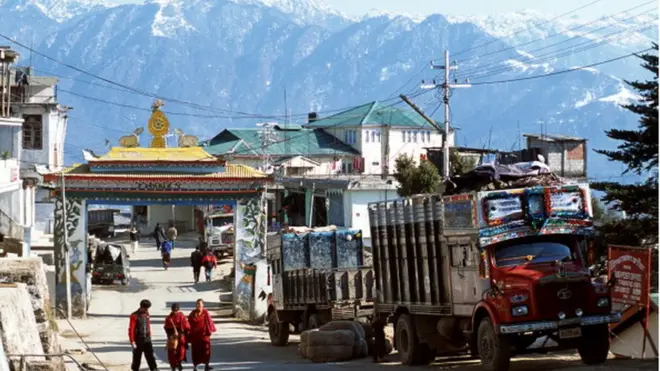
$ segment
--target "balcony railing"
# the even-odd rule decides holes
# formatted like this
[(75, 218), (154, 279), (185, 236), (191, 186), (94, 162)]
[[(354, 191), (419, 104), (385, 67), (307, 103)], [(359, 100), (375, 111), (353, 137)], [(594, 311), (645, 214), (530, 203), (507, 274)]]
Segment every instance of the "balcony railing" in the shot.
[(5, 239), (9, 238), (14, 240), (23, 241), (25, 237), (25, 230), (23, 226), (8, 215), (4, 211), (0, 210), (0, 235), (3, 235)]

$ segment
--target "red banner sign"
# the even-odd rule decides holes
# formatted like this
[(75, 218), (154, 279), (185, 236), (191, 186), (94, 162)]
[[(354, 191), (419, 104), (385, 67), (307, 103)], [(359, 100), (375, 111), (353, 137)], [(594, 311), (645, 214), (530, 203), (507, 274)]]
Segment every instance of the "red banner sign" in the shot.
[(651, 253), (650, 249), (626, 246), (610, 245), (608, 248), (609, 272), (609, 278), (614, 277), (614, 285), (611, 291), (613, 309), (623, 310), (627, 307), (632, 306), (648, 307), (649, 303), (650, 280), (651, 274)]

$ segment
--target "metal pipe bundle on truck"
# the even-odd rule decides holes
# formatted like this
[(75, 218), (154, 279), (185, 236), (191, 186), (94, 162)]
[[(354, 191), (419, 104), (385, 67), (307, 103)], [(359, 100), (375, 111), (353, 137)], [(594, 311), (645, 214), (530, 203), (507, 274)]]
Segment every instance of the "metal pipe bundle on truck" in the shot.
[(282, 233), (275, 235), (268, 247), (267, 258), (271, 269), (273, 292), (269, 299), (267, 314), (271, 343), (278, 346), (285, 345), (288, 341), (290, 326), (299, 331), (315, 328), (333, 320), (354, 320), (373, 316), (373, 303), (375, 296), (375, 284), (373, 268), (365, 266), (361, 230), (332, 230), (330, 231), (314, 231), (299, 233)]
[(585, 261), (586, 248), (593, 233), (589, 186), (582, 184), (476, 192), (448, 196), (424, 195), (369, 204), (369, 211), (377, 294), (374, 315), (394, 323), (394, 344), (405, 365), (429, 364), (438, 355), (470, 354), (480, 358), (484, 369), (491, 371), (507, 371), (511, 356), (535, 351), (529, 347), (540, 337), (547, 337), (557, 344), (556, 349), (576, 349), (586, 364), (599, 364), (606, 360), (609, 349), (608, 323), (619, 321), (619, 315), (611, 313), (609, 285), (592, 278)]

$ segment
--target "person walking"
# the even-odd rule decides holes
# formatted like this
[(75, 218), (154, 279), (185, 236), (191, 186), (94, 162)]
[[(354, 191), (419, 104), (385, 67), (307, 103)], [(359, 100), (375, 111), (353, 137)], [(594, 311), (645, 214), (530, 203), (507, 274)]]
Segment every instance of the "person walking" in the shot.
[(168, 338), (167, 347), (167, 357), (172, 371), (179, 371), (183, 370), (182, 363), (186, 361), (187, 343), (186, 337), (190, 330), (190, 325), (185, 315), (179, 311), (180, 307), (178, 303), (173, 303), (171, 307), (171, 312), (165, 320), (164, 328)]
[(172, 248), (175, 248), (175, 242), (178, 235), (178, 232), (174, 225), (174, 223), (171, 223), (170, 226), (167, 231), (167, 237), (170, 242), (171, 240), (172, 246)]
[(156, 241), (156, 246), (157, 250), (161, 250), (161, 243), (166, 240), (165, 232), (163, 228), (160, 224), (161, 223), (157, 223), (153, 233), (154, 237)]
[(161, 254), (163, 266), (166, 271), (169, 267), (171, 260), (172, 241), (167, 240), (162, 243), (161, 250)]
[(189, 314), (188, 319), (191, 327), (189, 339), (192, 349), (192, 354), (193, 368), (196, 369), (198, 365), (205, 365), (205, 371), (209, 371), (213, 368), (209, 366), (211, 353), (211, 345), (210, 336), (217, 330), (209, 313), (204, 307), (204, 302), (201, 298), (196, 301), (196, 309)]
[(208, 251), (206, 255), (203, 257), (201, 262), (205, 269), (206, 282), (210, 282), (211, 281), (212, 271), (216, 266), (217, 268), (217, 260), (215, 256), (212, 251)]
[(139, 242), (139, 234), (137, 229), (134, 224), (129, 232), (129, 236), (131, 249), (131, 254), (135, 255), (137, 251)]
[(190, 257), (191, 261), (191, 265), (193, 269), (194, 281), (196, 283), (198, 283), (202, 264), (203, 256), (202, 252), (200, 250), (200, 246), (196, 246), (195, 251), (192, 252)]
[(133, 351), (131, 371), (140, 371), (141, 360), (143, 353), (150, 371), (158, 370), (155, 358), (151, 336), (151, 329), (149, 309), (151, 306), (151, 302), (145, 299), (140, 302), (140, 308), (130, 315), (128, 334)]

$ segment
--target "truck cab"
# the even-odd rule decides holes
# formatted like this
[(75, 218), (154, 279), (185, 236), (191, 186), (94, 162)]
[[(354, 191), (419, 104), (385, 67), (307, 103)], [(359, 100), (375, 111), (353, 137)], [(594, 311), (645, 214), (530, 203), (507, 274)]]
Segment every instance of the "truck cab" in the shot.
[(234, 217), (233, 213), (223, 213), (221, 214), (214, 214), (210, 215), (205, 218), (205, 226), (204, 237), (209, 249), (219, 258), (233, 251), (234, 239), (234, 230), (233, 225), (234, 221)]
[(480, 359), (485, 370), (507, 371), (511, 356), (540, 350), (531, 345), (539, 339), (547, 344), (551, 339), (554, 349), (577, 349), (585, 364), (599, 364), (606, 360), (609, 349), (608, 324), (619, 320), (619, 315), (611, 313), (609, 286), (592, 277), (585, 258), (587, 246), (593, 234), (589, 186), (582, 184), (485, 191), (453, 195), (420, 195), (405, 199), (369, 204), (377, 288), (376, 315), (390, 320), (395, 326), (395, 343), (404, 364), (427, 364), (438, 354), (449, 355), (469, 352)]

